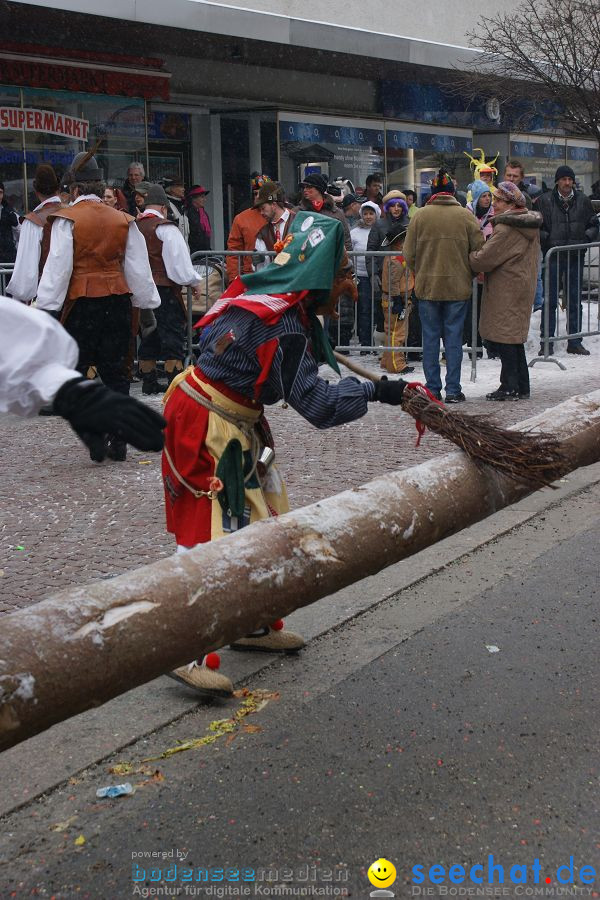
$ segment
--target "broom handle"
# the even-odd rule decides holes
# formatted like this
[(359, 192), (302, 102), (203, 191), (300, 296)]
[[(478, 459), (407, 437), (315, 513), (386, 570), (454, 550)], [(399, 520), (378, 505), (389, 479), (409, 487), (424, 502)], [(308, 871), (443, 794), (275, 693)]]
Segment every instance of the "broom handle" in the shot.
[(368, 370), (355, 362), (349, 360), (349, 358), (334, 350), (333, 354), (337, 361), (356, 374), (376, 383), (381, 380), (382, 377)]

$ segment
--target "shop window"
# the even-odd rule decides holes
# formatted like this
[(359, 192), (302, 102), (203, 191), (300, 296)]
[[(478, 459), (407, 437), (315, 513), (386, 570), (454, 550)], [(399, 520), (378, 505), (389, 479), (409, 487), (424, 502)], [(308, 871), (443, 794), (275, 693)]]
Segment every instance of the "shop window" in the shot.
[(520, 159), (524, 167), (525, 173), (525, 181), (534, 185), (543, 191), (554, 188), (554, 177), (557, 167), (566, 162), (566, 143), (564, 138), (548, 139), (543, 143), (539, 137), (534, 142), (526, 138), (516, 140), (511, 138), (510, 145), (510, 158)]
[(472, 138), (466, 134), (454, 134), (446, 132), (429, 132), (417, 130), (403, 130), (386, 126), (387, 184), (388, 189), (411, 189), (417, 191), (417, 201), (419, 206), (429, 194), (432, 177), (443, 167), (457, 179), (459, 189), (465, 190), (473, 178), (470, 167), (470, 158), (466, 154), (472, 153)]
[(296, 195), (299, 181), (308, 173), (321, 173), (331, 181), (338, 179), (351, 181), (356, 191), (364, 192), (367, 175), (384, 171), (384, 133), (383, 124), (367, 120), (336, 119), (327, 117), (311, 117), (312, 121), (304, 121), (298, 116), (282, 113), (279, 120), (280, 164), (280, 180), (290, 195)]
[[(91, 94), (28, 88), (0, 88), (1, 106), (6, 112), (0, 120), (0, 175), (9, 185), (9, 191), (18, 212), (22, 213), (36, 205), (37, 201), (32, 191), (32, 182), (36, 167), (41, 163), (50, 163), (60, 178), (78, 152), (91, 148), (100, 140), (97, 156), (98, 162), (103, 170), (104, 179), (110, 183), (121, 183), (126, 176), (128, 165), (132, 160), (141, 161), (147, 167), (145, 105), (144, 99), (113, 97)], [(21, 115), (19, 130), (10, 127), (16, 115)], [(12, 107), (12, 119), (9, 113)]]
[(23, 135), (23, 130), (13, 126), (17, 124), (13, 114), (21, 107), (20, 89), (0, 86), (0, 181), (4, 183), (5, 191), (4, 198), (18, 213), (23, 209), (24, 203)]

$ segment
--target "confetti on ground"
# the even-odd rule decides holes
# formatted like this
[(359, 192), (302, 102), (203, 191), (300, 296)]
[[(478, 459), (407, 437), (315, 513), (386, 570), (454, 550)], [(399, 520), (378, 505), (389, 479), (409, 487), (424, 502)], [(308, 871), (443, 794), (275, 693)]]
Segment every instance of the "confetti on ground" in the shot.
[(68, 829), (74, 822), (77, 818), (77, 815), (73, 815), (64, 821), (56, 823), (49, 827), (51, 831), (58, 832), (62, 832)]
[[(169, 748), (158, 756), (147, 758), (142, 762), (151, 762), (162, 759), (167, 759), (177, 753), (197, 748), (214, 743), (226, 734), (230, 735), (238, 731), (244, 718), (263, 709), (269, 701), (278, 700), (280, 696), (279, 692), (269, 692), (261, 690), (253, 691), (244, 689), (234, 692), (234, 697), (242, 700), (241, 707), (228, 719), (215, 720), (210, 723), (208, 730), (210, 733), (201, 738), (178, 742), (176, 746)], [(256, 729), (260, 730), (260, 726), (245, 726), (253, 729), (251, 733)]]
[(3, 577), (4, 575), (5, 574), (3, 569), (0, 569), (0, 577)]
[(121, 776), (125, 775), (136, 774), (151, 776), (157, 771), (152, 767), (145, 765), (134, 766), (132, 763), (120, 763), (113, 766), (108, 769), (109, 774)]
[(77, 846), (83, 846), (86, 842), (86, 838), (81, 834), (75, 839), (74, 844)]
[(489, 653), (498, 653), (500, 652), (500, 648), (498, 646), (494, 645), (485, 645), (485, 646)]
[(148, 778), (135, 784), (135, 789), (146, 786), (152, 784), (156, 784), (165, 781), (165, 775), (159, 770), (157, 769), (152, 772), (151, 777)]
[(24, 551), (25, 549), (25, 547), (21, 545), (16, 545), (16, 550), (19, 551)]

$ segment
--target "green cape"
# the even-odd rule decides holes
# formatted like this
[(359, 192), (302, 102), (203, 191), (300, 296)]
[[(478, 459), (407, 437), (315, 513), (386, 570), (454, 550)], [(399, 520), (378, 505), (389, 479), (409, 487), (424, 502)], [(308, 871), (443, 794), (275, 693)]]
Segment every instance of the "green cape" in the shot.
[(291, 240), (269, 265), (256, 272), (242, 275), (246, 294), (281, 294), (306, 290), (323, 291), (328, 296), (336, 274), (342, 262), (344, 251), (344, 233), (342, 223), (337, 219), (310, 212), (303, 211), (296, 214), (286, 239)]

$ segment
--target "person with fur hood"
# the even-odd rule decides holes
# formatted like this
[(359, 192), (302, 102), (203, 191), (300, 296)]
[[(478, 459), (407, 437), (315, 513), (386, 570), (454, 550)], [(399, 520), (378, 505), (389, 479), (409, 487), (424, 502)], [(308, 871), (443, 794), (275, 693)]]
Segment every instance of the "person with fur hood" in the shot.
[(527, 209), (524, 195), (513, 182), (502, 182), (497, 186), (493, 201), (495, 215), (493, 234), (481, 248), (470, 253), (469, 258), (472, 271), (485, 273), (480, 328), (482, 337), (491, 344), (501, 360), (500, 388), (486, 396), (486, 400), (497, 401), (529, 399), (530, 393), (529, 377), (524, 345), (528, 335), (533, 298), (535, 293), (540, 242), (540, 231), (543, 221), (541, 213)]
[[(365, 201), (359, 208), (359, 224), (352, 228), (350, 234), (353, 250), (355, 254), (355, 270), (358, 280), (358, 292), (357, 315), (358, 336), (361, 346), (370, 347), (372, 342), (373, 328), (373, 307), (371, 282), (367, 269), (365, 253), (370, 233), (380, 216), (380, 210), (378, 204), (373, 201)], [(369, 350), (362, 350), (361, 354), (369, 353)]]
[[(492, 194), (490, 186), (487, 182), (478, 179), (469, 185), (469, 193), (471, 200), (467, 203), (466, 208), (473, 213), (477, 220), (484, 238), (487, 242), (493, 231), (493, 221), (494, 211), (492, 203)], [(463, 344), (472, 347), (472, 299), (468, 304), (463, 331)], [(479, 325), (484, 276), (480, 273), (477, 279), (477, 322), (478, 326), (476, 340), (476, 347), (481, 346), (481, 337), (479, 331)], [(489, 358), (495, 358), (493, 351), (488, 346), (487, 350)], [(477, 353), (478, 358), (482, 357), (483, 350)]]

